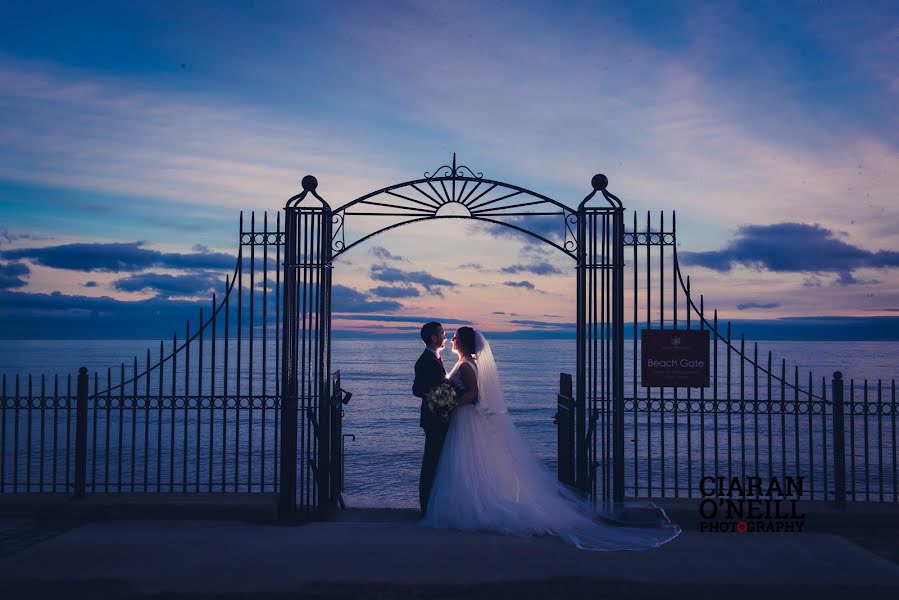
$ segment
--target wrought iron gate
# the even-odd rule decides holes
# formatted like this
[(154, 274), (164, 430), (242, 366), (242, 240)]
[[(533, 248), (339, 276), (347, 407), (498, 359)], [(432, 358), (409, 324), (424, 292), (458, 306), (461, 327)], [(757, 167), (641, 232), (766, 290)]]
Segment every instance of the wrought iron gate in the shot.
[[(340, 505), (342, 478), (342, 406), (344, 398), (337, 376), (331, 381), (331, 278), (333, 258), (375, 235), (407, 223), (429, 219), (468, 218), (516, 229), (558, 249), (576, 261), (578, 337), (576, 393), (573, 398), (573, 456), (565, 458), (571, 482), (592, 497), (610, 500), (614, 484), (620, 498), (624, 471), (613, 467), (612, 452), (620, 446), (623, 356), (623, 258), (622, 249), (623, 223), (621, 202), (605, 189), (608, 182), (602, 174), (592, 178), (593, 189), (575, 212), (558, 201), (520, 187), (488, 179), (455, 162), (419, 179), (377, 190), (333, 210), (317, 191), (318, 181), (310, 175), (302, 179), (303, 192), (289, 200), (285, 209), (284, 315), (282, 345), (282, 411), (280, 511), (285, 517), (326, 518)], [(354, 238), (348, 223), (357, 217), (382, 219)], [(446, 204), (460, 205), (468, 215), (449, 215), (441, 211)], [(607, 206), (587, 206), (598, 193), (607, 201)], [(597, 466), (601, 468), (602, 477), (595, 477)], [(619, 434), (611, 435), (616, 422)]]
[[(374, 191), (333, 210), (319, 194), (315, 177), (303, 177), (302, 192), (290, 199), (271, 230), (268, 218), (240, 220), (240, 244), (234, 273), (210, 308), (173, 335), (168, 353), (160, 341), (157, 360), (150, 353), (91, 377), (86, 368), (67, 379), (0, 377), (0, 494), (73, 493), (76, 498), (98, 493), (276, 493), (283, 518), (326, 519), (341, 503), (343, 464), (342, 408), (350, 398), (331, 369), (332, 261), (359, 243), (403, 224), (431, 219), (466, 218), (514, 229), (566, 254), (576, 263), (577, 377), (562, 378), (558, 400), (559, 478), (605, 503), (632, 497), (692, 496), (697, 476), (799, 475), (807, 478), (805, 498), (899, 502), (896, 381), (859, 382), (806, 377), (732, 332), (692, 289), (678, 262), (675, 218), (624, 227), (622, 202), (607, 190), (608, 180), (600, 174), (592, 179), (592, 190), (576, 210), (534, 191), (492, 180), (454, 161), (421, 178)], [(639, 328), (709, 328), (713, 345), (712, 389), (641, 388), (638, 384)], [(625, 328), (631, 328), (633, 343), (624, 345)], [(461, 208), (464, 214), (443, 212), (451, 204)], [(352, 230), (352, 223), (363, 223), (363, 233)]]

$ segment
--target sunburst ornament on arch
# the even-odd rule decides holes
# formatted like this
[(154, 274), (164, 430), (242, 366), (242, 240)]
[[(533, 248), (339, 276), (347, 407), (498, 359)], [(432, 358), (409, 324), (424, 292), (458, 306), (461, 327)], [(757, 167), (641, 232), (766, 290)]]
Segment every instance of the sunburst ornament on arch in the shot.
[[(423, 178), (394, 185), (366, 194), (334, 210), (332, 214), (332, 258), (336, 257), (375, 235), (406, 224), (434, 219), (452, 219), (467, 218), (507, 227), (538, 238), (576, 260), (576, 235), (577, 213), (569, 207), (549, 197), (515, 185), (485, 178), (482, 172), (477, 172), (465, 165), (458, 164), (455, 152), (451, 164), (442, 165), (432, 171), (425, 171)], [(365, 218), (367, 222), (367, 233), (357, 235), (347, 227), (352, 217)]]

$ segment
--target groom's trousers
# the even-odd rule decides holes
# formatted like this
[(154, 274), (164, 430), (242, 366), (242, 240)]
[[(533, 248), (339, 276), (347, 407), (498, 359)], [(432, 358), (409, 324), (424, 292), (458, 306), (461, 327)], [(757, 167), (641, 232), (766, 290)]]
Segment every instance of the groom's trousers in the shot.
[(432, 426), (424, 429), (426, 436), (424, 454), (421, 469), (419, 491), (421, 512), (423, 516), (426, 513), (428, 500), (430, 495), (440, 456), (448, 429), (448, 425), (442, 425)]

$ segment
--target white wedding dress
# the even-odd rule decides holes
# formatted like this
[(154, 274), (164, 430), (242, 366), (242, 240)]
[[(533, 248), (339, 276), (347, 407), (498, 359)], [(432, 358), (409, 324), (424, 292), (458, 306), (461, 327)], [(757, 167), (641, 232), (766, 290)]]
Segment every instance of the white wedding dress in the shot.
[[(552, 534), (580, 548), (592, 550), (640, 550), (658, 547), (677, 536), (681, 530), (658, 509), (660, 517), (655, 523), (628, 524), (610, 514), (599, 514), (591, 502), (580, 497), (558, 481), (533, 455), (507, 412), (492, 351), (485, 338), (476, 331), (476, 364), (468, 360), (478, 377), (479, 403), (460, 406), (454, 410), (437, 469), (425, 517), (419, 523), (424, 526), (472, 531), (491, 531), (520, 536)], [(464, 387), (461, 381), (461, 360), (447, 377), (457, 390)]]

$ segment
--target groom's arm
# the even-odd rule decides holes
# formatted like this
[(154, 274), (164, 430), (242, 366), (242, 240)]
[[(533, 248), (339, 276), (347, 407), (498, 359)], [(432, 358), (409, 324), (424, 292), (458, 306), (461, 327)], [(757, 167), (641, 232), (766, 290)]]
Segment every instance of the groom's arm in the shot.
[(413, 395), (423, 398), (433, 389), (446, 381), (446, 373), (443, 369), (442, 364), (435, 360), (427, 360), (423, 358), (416, 363), (415, 370), (416, 375), (413, 385)]
[(426, 376), (423, 361), (420, 357), (415, 366), (415, 375), (412, 390), (413, 395), (423, 399), (431, 387), (427, 384), (428, 379)]

